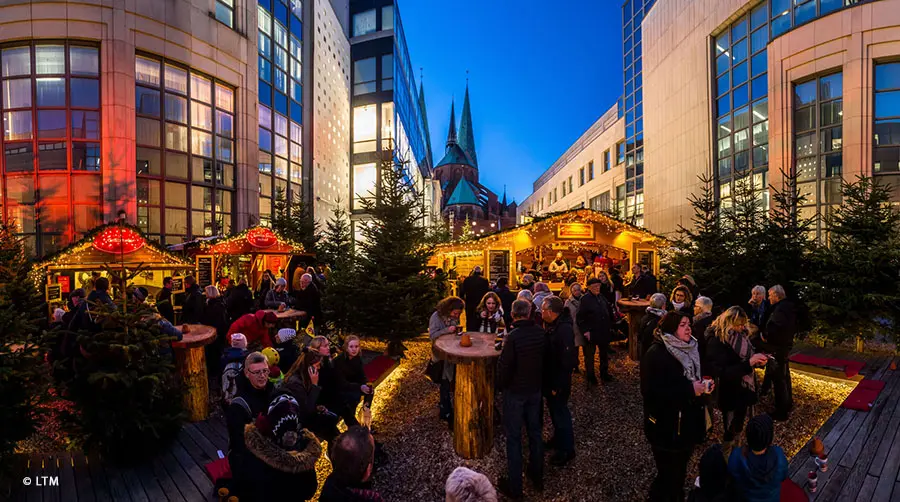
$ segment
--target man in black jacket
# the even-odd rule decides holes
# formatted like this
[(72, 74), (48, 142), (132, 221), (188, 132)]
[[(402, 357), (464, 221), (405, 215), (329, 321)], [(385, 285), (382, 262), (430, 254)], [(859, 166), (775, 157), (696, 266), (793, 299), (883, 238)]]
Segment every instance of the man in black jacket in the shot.
[(252, 311), (255, 305), (253, 297), (253, 293), (250, 289), (247, 284), (246, 278), (241, 278), (237, 286), (232, 289), (226, 300), (226, 305), (229, 315), (229, 321), (232, 323), (242, 316)]
[(644, 273), (640, 264), (635, 264), (632, 269), (633, 275), (632, 281), (628, 284), (627, 288), (630, 295), (634, 297), (647, 298), (651, 295), (657, 292), (656, 283), (656, 278)]
[(476, 310), (484, 295), (490, 291), (490, 285), (487, 279), (482, 276), (482, 267), (476, 266), (473, 270), (470, 276), (466, 278), (463, 282), (460, 296), (466, 304), (466, 331), (478, 331), (480, 320), (477, 314)]
[(494, 291), (497, 294), (501, 301), (501, 307), (504, 313), (504, 321), (506, 326), (510, 326), (512, 324), (511, 307), (516, 298), (516, 294), (511, 291), (508, 286), (509, 281), (506, 277), (502, 277), (497, 280), (497, 284)]
[(321, 325), (322, 321), (321, 312), (321, 292), (314, 282), (313, 275), (306, 273), (301, 276), (300, 283), (300, 288), (292, 292), (295, 299), (294, 308), (306, 313), (301, 320), (301, 328), (305, 328), (311, 319), (316, 318), (315, 324)]
[(172, 299), (172, 294), (173, 282), (172, 277), (168, 276), (163, 278), (163, 287), (157, 296), (155, 305), (160, 315), (172, 324), (175, 324), (175, 316), (174, 307)]
[(768, 296), (772, 309), (765, 325), (762, 337), (762, 348), (774, 356), (767, 365), (765, 379), (771, 382), (775, 395), (775, 409), (772, 415), (773, 419), (781, 421), (787, 420), (792, 407), (792, 394), (791, 381), (788, 357), (792, 348), (794, 336), (797, 330), (797, 314), (793, 303), (787, 299), (783, 286), (775, 285), (768, 290)]
[(610, 307), (600, 292), (602, 283), (599, 279), (593, 278), (587, 281), (588, 292), (583, 295), (576, 317), (577, 324), (585, 339), (584, 347), (586, 378), (590, 385), (597, 385), (594, 367), (594, 353), (599, 348), (600, 370), (601, 379), (605, 382), (610, 382), (614, 380), (608, 369), (608, 358), (609, 344), (611, 340), (611, 324)]
[(332, 472), (325, 481), (319, 500), (323, 502), (374, 502), (383, 500), (379, 494), (371, 488), (372, 482), (371, 478), (374, 472), (375, 441), (369, 430), (360, 426), (352, 426), (335, 440), (335, 444), (330, 456), (333, 466)]
[(539, 491), (543, 486), (542, 403), (541, 398), (542, 381), (547, 343), (545, 331), (531, 321), (531, 303), (524, 300), (516, 300), (512, 305), (513, 328), (506, 339), (499, 359), (497, 371), (497, 385), (503, 392), (503, 419), (506, 438), (508, 478), (501, 478), (498, 483), (498, 489), (509, 498), (518, 499), (522, 498), (522, 448), (521, 433), (523, 421), (527, 431), (529, 444), (529, 471), (528, 476)]
[(662, 293), (654, 293), (650, 299), (650, 305), (647, 307), (646, 312), (639, 324), (638, 331), (638, 341), (640, 350), (639, 353), (642, 358), (654, 340), (654, 334), (659, 322), (666, 312), (667, 299)]
[(261, 352), (253, 352), (245, 359), (243, 372), (237, 379), (237, 392), (231, 403), (225, 410), (225, 418), (229, 440), (229, 462), (233, 470), (239, 469), (242, 460), (242, 456), (246, 454), (246, 448), (244, 440), (245, 425), (254, 421), (259, 414), (267, 411), (274, 385), (269, 380), (269, 372), (267, 360)]
[(205, 301), (200, 287), (193, 276), (188, 276), (184, 278), (185, 289), (185, 299), (182, 308), (182, 317), (181, 322), (184, 324), (197, 324), (201, 322), (203, 315)]
[(545, 373), (545, 393), (547, 404), (554, 430), (554, 436), (550, 443), (557, 451), (550, 461), (552, 465), (563, 466), (575, 457), (572, 417), (568, 405), (571, 388), (571, 375), (577, 364), (577, 350), (574, 344), (573, 320), (563, 301), (558, 296), (551, 296), (543, 301), (541, 312), (544, 322), (548, 329), (549, 347)]

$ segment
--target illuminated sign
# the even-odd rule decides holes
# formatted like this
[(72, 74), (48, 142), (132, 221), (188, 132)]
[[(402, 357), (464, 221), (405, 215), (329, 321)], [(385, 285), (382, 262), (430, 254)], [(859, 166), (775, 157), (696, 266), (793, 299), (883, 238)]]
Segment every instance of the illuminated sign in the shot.
[(125, 227), (108, 227), (95, 236), (92, 243), (94, 248), (103, 252), (117, 254), (128, 254), (136, 251), (144, 246), (145, 241), (138, 231)]
[(263, 227), (259, 227), (250, 230), (247, 234), (247, 240), (252, 246), (260, 248), (266, 248), (274, 246), (278, 241), (277, 237), (271, 229)]
[(587, 223), (569, 222), (567, 223), (559, 223), (557, 227), (556, 238), (560, 240), (594, 240), (594, 227), (592, 223)]

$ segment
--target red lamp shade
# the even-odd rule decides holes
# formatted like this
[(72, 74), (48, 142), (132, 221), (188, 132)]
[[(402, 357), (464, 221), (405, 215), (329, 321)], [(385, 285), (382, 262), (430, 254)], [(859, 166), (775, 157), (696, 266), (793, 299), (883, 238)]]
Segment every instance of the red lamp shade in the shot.
[(93, 247), (98, 250), (103, 252), (117, 254), (125, 254), (134, 252), (144, 246), (145, 241), (139, 232), (129, 228), (119, 227), (110, 227), (105, 229), (93, 238)]
[(273, 246), (278, 243), (278, 238), (270, 228), (260, 227), (249, 230), (247, 234), (247, 240), (253, 247), (266, 248)]

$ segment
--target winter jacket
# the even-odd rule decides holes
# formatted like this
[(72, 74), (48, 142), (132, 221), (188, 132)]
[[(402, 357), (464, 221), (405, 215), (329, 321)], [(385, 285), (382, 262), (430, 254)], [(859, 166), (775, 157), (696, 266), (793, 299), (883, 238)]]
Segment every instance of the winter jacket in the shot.
[(229, 320), (233, 322), (242, 316), (251, 312), (254, 307), (253, 293), (246, 284), (239, 284), (231, 290), (226, 300), (226, 304), (229, 315)]
[(315, 469), (315, 465), (322, 452), (320, 443), (312, 433), (307, 430), (302, 430), (294, 447), (286, 449), (275, 443), (273, 439), (267, 437), (253, 424), (247, 424), (244, 432), (247, 451), (241, 469), (233, 472), (233, 484), (235, 493), (241, 501), (254, 502), (270, 502), (308, 500), (314, 496), (318, 486)]
[(641, 358), (645, 354), (654, 341), (654, 334), (659, 322), (662, 317), (662, 313), (656, 309), (651, 311), (649, 308), (645, 314), (641, 319), (638, 329), (638, 336)]
[(217, 340), (224, 340), (229, 330), (230, 324), (228, 318), (228, 313), (223, 298), (209, 298), (206, 307), (201, 318), (201, 324), (211, 326), (215, 328), (217, 333)]
[(758, 307), (749, 302), (745, 308), (749, 318), (749, 321), (760, 329), (764, 329), (772, 310), (772, 306), (765, 298)]
[(487, 317), (482, 317), (483, 310), (475, 313), (479, 322), (477, 331), (485, 333), (497, 333), (498, 330), (506, 327), (503, 316), (504, 316), (504, 312), (500, 309), (492, 315), (489, 314)]
[(255, 389), (243, 373), (237, 379), (237, 392), (233, 401), (225, 410), (225, 419), (229, 440), (229, 461), (233, 469), (243, 461), (245, 451), (244, 430), (245, 425), (253, 422), (259, 414), (267, 411), (273, 387), (270, 382), (264, 389)]
[(115, 308), (115, 305), (108, 292), (106, 291), (94, 290), (88, 294), (87, 302), (93, 306), (105, 305), (111, 308)]
[(612, 325), (609, 306), (602, 295), (595, 295), (589, 291), (582, 296), (580, 305), (576, 316), (576, 320), (578, 327), (582, 334), (590, 332), (590, 341), (595, 344), (600, 343), (607, 343), (611, 341), (611, 329)]
[[(452, 333), (449, 329), (452, 326), (457, 327), (456, 334), (460, 334), (459, 323), (458, 319), (444, 319), (436, 310), (429, 319), (429, 336), (433, 344), (435, 340), (441, 336)], [(446, 361), (443, 366), (443, 380), (452, 381), (455, 376), (455, 365)], [(436, 356), (432, 353), (432, 361), (438, 361)]]
[(512, 304), (516, 299), (516, 294), (511, 291), (508, 287), (496, 287), (493, 291), (497, 294), (501, 301), (501, 307), (504, 313), (504, 322), (506, 326), (512, 326), (511, 309)]
[(782, 300), (774, 305), (766, 323), (764, 333), (765, 343), (774, 353), (777, 357), (786, 358), (792, 348), (794, 336), (796, 332), (796, 325), (797, 319), (796, 310), (793, 303), (789, 300)]
[[(278, 391), (279, 394), (287, 392), (292, 395), (297, 402), (300, 410), (300, 419), (301, 423), (306, 423), (308, 419), (317, 413), (317, 408), (322, 390), (321, 385), (310, 385), (308, 389), (304, 384), (300, 374), (294, 374), (289, 378), (284, 380)], [(322, 383), (320, 374), (320, 384)]]
[(198, 324), (202, 321), (205, 300), (199, 285), (195, 284), (187, 289), (184, 303), (182, 306), (182, 323), (187, 324)]
[(644, 431), (649, 443), (655, 447), (670, 450), (681, 450), (693, 447), (705, 439), (706, 426), (704, 413), (705, 405), (701, 397), (695, 396), (692, 382), (684, 376), (684, 368), (676, 358), (670, 354), (662, 341), (657, 339), (651, 345), (643, 356), (640, 366), (640, 382), (644, 413)]
[(657, 289), (655, 277), (648, 275), (641, 274), (634, 279), (628, 285), (629, 294), (632, 296), (637, 296), (641, 298), (646, 298), (657, 292)]
[(707, 330), (711, 325), (715, 318), (711, 312), (702, 312), (694, 317), (693, 315), (692, 326), (692, 335), (698, 342), (698, 349), (702, 367), (705, 368), (705, 359), (707, 347)]
[(172, 290), (169, 288), (163, 288), (157, 296), (155, 305), (157, 310), (160, 314), (163, 317), (171, 323), (175, 324), (175, 314), (172, 296)]
[(772, 445), (761, 455), (756, 455), (746, 447), (733, 449), (728, 464), (728, 470), (743, 501), (748, 502), (778, 502), (780, 498), (781, 483), (788, 477), (788, 462), (782, 448)]
[(476, 310), (484, 295), (490, 291), (490, 285), (487, 279), (480, 275), (471, 275), (464, 280), (460, 289), (460, 293), (461, 299), (465, 302), (466, 318), (467, 319), (466, 326), (466, 331), (477, 331), (478, 327), (479, 321), (476, 317)]
[[(293, 294), (295, 299), (294, 307), (298, 310), (307, 312), (307, 318), (315, 318), (321, 320), (322, 313), (321, 300), (321, 290), (315, 284), (311, 284), (305, 289), (300, 289), (294, 290)], [(317, 325), (320, 322), (316, 321)]]
[(367, 383), (367, 378), (364, 370), (364, 366), (360, 354), (352, 358), (346, 352), (337, 356), (333, 361), (334, 368), (340, 393), (357, 393), (361, 392), (360, 387)]
[(499, 389), (519, 395), (529, 395), (540, 392), (542, 388), (542, 380), (548, 343), (545, 331), (529, 320), (520, 320), (513, 323), (513, 328), (508, 335), (499, 358), (497, 370), (497, 385)]
[(556, 391), (570, 388), (572, 372), (578, 363), (578, 354), (574, 341), (573, 320), (568, 310), (564, 310), (552, 324), (548, 325), (548, 348), (547, 359), (545, 363), (545, 391), (548, 396)]
[[(572, 320), (576, 318), (578, 309), (580, 305), (582, 296), (578, 297), (570, 296), (565, 302), (565, 306), (569, 313)], [(585, 343), (585, 339), (577, 325), (574, 321), (572, 324), (573, 328), (575, 347), (583, 346)]]
[(249, 354), (249, 350), (232, 347), (229, 347), (224, 350), (220, 360), (220, 367), (224, 369), (230, 362), (240, 362), (242, 366), (246, 358)]
[(286, 290), (279, 292), (274, 289), (270, 289), (267, 293), (265, 297), (264, 305), (266, 309), (277, 310), (281, 304), (285, 304), (287, 307), (291, 307), (294, 303), (293, 298), (290, 297)]
[(263, 318), (267, 312), (260, 310), (253, 314), (246, 314), (233, 323), (228, 331), (226, 339), (226, 344), (230, 346), (231, 342), (231, 335), (235, 333), (243, 333), (247, 339), (248, 346), (255, 342), (261, 343), (263, 347), (272, 347), (272, 342), (269, 335), (269, 331), (263, 322)]
[(384, 500), (377, 492), (370, 488), (370, 483), (365, 483), (354, 485), (346, 485), (338, 482), (332, 474), (326, 480), (323, 486), (319, 499), (320, 502), (384, 502)]
[(731, 411), (755, 404), (757, 400), (756, 392), (742, 387), (742, 380), (744, 376), (753, 374), (753, 370), (748, 361), (743, 361), (730, 344), (723, 342), (713, 333), (707, 340), (706, 355), (702, 363), (702, 367), (705, 374), (716, 379), (716, 393), (718, 397), (717, 407), (724, 412)]

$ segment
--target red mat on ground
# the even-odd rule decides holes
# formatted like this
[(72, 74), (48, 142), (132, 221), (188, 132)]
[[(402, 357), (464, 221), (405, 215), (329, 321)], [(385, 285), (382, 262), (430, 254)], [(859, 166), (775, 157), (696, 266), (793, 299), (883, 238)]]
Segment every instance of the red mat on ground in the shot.
[(885, 382), (878, 380), (863, 380), (857, 386), (848, 396), (841, 406), (848, 409), (863, 411), (869, 411), (880, 393), (885, 388)]
[(398, 363), (393, 359), (384, 355), (380, 355), (364, 366), (364, 369), (366, 376), (368, 382), (372, 382), (376, 384), (380, 382), (384, 375), (390, 372)]
[(801, 364), (842, 369), (845, 373), (846, 377), (851, 378), (859, 374), (865, 363), (857, 361), (834, 358), (824, 358), (803, 354), (795, 354), (789, 357), (789, 361)]
[(803, 488), (789, 478), (788, 478), (781, 484), (780, 497), (780, 502), (808, 502), (809, 498)]

